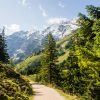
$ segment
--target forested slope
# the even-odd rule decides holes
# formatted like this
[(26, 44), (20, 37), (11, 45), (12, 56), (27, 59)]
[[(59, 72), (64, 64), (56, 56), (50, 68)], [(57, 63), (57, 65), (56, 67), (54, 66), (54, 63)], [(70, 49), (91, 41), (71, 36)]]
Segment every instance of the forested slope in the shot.
[[(16, 70), (21, 73), (25, 75), (27, 74), (30, 75), (28, 74), (33, 74), (38, 73), (35, 71), (38, 71), (41, 65), (40, 61), (41, 63), (41, 59), (43, 55), (43, 51), (42, 51), (36, 54), (34, 54), (30, 56), (20, 63), (16, 65), (18, 66), (15, 67), (15, 71)], [(57, 45), (57, 52), (58, 50), (57, 55), (59, 56), (58, 59), (58, 63), (62, 63), (65, 59), (66, 60), (67, 57), (69, 52), (69, 48), (71, 47), (70, 40), (71, 38), (74, 34), (75, 33), (71, 34), (60, 39), (61, 40), (56, 41)]]

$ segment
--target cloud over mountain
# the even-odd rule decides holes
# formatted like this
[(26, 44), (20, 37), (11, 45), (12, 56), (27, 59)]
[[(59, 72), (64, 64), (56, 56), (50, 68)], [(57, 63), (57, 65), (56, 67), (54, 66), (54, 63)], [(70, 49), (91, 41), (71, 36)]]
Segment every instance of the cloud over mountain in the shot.
[(68, 21), (68, 19), (66, 18), (58, 18), (54, 17), (56, 18), (51, 18), (47, 20), (47, 23), (50, 24), (61, 24)]
[(5, 25), (6, 30), (7, 32), (6, 31), (7, 34), (5, 35), (9, 35), (15, 32), (20, 31), (20, 25), (16, 24), (10, 24), (12, 25), (7, 26), (9, 25)]

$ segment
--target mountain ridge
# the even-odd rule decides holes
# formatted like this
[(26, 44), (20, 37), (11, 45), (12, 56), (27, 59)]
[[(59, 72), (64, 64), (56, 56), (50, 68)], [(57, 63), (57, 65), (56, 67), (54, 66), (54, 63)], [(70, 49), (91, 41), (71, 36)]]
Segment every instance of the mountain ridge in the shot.
[(68, 35), (74, 30), (76, 29), (76, 26), (73, 27), (73, 26), (74, 25), (69, 22), (65, 22), (67, 23), (54, 24), (47, 27), (43, 30), (42, 31), (36, 30), (26, 31), (22, 31), (16, 32), (11, 35), (6, 37), (7, 41), (8, 48), (8, 52), (10, 56), (13, 60), (13, 61), (17, 63), (18, 62), (22, 61), (27, 57), (34, 53), (36, 53), (42, 50), (43, 48), (42, 43), (45, 37), (48, 33), (52, 33), (55, 39), (58, 40), (59, 40)]

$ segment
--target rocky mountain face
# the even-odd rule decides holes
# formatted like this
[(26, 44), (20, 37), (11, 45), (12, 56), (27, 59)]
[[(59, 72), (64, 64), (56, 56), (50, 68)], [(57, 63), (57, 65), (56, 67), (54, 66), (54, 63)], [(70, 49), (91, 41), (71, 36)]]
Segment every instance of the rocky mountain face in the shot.
[(11, 58), (12, 56), (13, 60), (22, 60), (28, 56), (35, 52), (38, 52), (41, 48), (41, 38), (42, 38), (40, 34), (39, 35), (39, 31), (34, 31), (36, 32), (30, 33), (29, 31), (23, 32), (25, 31), (18, 31), (20, 32), (16, 32), (6, 38), (8, 47), (8, 52)]
[(8, 52), (11, 58), (13, 58), (14, 61), (21, 61), (23, 60), (30, 55), (39, 51), (42, 49), (42, 42), (47, 34), (51, 32), (57, 41), (58, 40), (62, 38), (62, 37), (66, 36), (72, 32), (72, 31), (76, 29), (76, 26), (74, 25), (70, 22), (68, 22), (64, 23), (66, 22), (59, 24), (54, 24), (47, 27), (42, 31), (32, 30), (34, 31), (22, 31), (16, 32), (11, 35), (6, 37), (8, 48)]

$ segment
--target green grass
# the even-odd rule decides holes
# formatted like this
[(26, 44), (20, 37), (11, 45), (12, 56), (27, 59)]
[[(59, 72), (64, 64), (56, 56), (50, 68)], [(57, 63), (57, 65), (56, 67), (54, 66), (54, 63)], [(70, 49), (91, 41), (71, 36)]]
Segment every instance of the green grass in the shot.
[(60, 63), (67, 59), (69, 52), (69, 51), (65, 49), (66, 44), (67, 44), (70, 39), (70, 37), (73, 35), (71, 34), (67, 36), (66, 36), (62, 39), (57, 42), (58, 49), (58, 51), (61, 47), (65, 53), (65, 54), (62, 55), (58, 57), (58, 63)]
[(67, 59), (68, 55), (69, 52), (64, 53), (66, 54), (60, 56), (59, 58), (58, 56), (58, 63), (60, 63)]
[(61, 90), (56, 88), (54, 88), (59, 94), (65, 98), (65, 100), (80, 100), (80, 98), (78, 96), (69, 94), (70, 93), (65, 93)]
[(27, 59), (16, 65), (15, 70), (19, 71), (20, 70), (24, 68), (25, 67), (26, 67), (36, 60), (41, 58), (42, 54), (38, 55), (33, 55), (27, 58)]
[(72, 34), (65, 36), (64, 38), (58, 41), (57, 40), (57, 45), (61, 45), (67, 41), (69, 41), (69, 40), (72, 35)]

